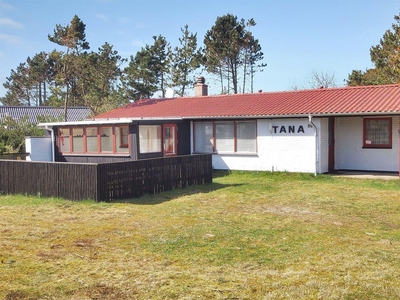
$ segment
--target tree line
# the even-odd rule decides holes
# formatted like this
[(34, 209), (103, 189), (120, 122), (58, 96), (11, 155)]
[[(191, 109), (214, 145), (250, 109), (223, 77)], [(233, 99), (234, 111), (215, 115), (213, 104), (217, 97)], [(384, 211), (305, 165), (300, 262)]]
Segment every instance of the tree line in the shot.
[(267, 65), (263, 62), (263, 53), (258, 40), (252, 35), (251, 28), (257, 24), (253, 19), (246, 21), (230, 14), (217, 18), (215, 25), (205, 34), (204, 47), (199, 47), (197, 34), (189, 31), (188, 24), (181, 29), (182, 35), (179, 39), (179, 46), (172, 48), (166, 38), (160, 35), (153, 37), (153, 44), (144, 46), (133, 56), (128, 59), (121, 57), (111, 44), (106, 42), (95, 52), (91, 50), (85, 32), (86, 25), (76, 14), (67, 26), (57, 24), (52, 34), (48, 34), (49, 41), (63, 47), (64, 51), (40, 52), (13, 69), (3, 85), (6, 89), (6, 95), (0, 98), (2, 105), (53, 106), (88, 106), (94, 115), (104, 112), (135, 100), (152, 97), (159, 90), (164, 98), (166, 88), (173, 88), (176, 94), (180, 96), (186, 95), (196, 81), (196, 75), (203, 71), (216, 75), (220, 83), (221, 93), (238, 93), (252, 90), (255, 73), (262, 70)]
[[(197, 34), (189, 31), (188, 24), (181, 29), (182, 35), (179, 39), (179, 46), (172, 48), (166, 38), (160, 35), (153, 37), (153, 44), (145, 46), (133, 56), (128, 59), (121, 57), (115, 49), (107, 42), (95, 52), (91, 51), (85, 35), (86, 25), (75, 15), (67, 26), (56, 25), (53, 34), (48, 35), (48, 40), (63, 47), (65, 51), (40, 52), (19, 65), (7, 78), (3, 85), (6, 89), (6, 95), (0, 98), (2, 105), (13, 105), (84, 106), (88, 106), (94, 115), (101, 113), (139, 99), (152, 97), (159, 90), (163, 98), (167, 87), (173, 88), (176, 95), (185, 96), (196, 81), (196, 77), (202, 72), (207, 72), (220, 82), (220, 94), (253, 92), (253, 80), (257, 71), (263, 71), (266, 65), (263, 61), (264, 57), (259, 40), (255, 38), (251, 30), (256, 24), (253, 18), (246, 21), (230, 14), (217, 18), (215, 24), (205, 34), (202, 47), (198, 46)], [(370, 48), (370, 56), (374, 67), (366, 70), (352, 70), (345, 83), (350, 86), (400, 83), (400, 14), (394, 17), (395, 23), (386, 31), (378, 44)], [(318, 86), (331, 87), (336, 85), (334, 76), (327, 74), (320, 74), (314, 71), (311, 82)]]

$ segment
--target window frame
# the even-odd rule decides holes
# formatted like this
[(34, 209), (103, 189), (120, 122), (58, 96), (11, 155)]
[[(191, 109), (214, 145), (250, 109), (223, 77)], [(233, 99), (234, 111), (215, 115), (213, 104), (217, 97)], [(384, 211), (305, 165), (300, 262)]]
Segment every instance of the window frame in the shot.
[[(57, 128), (57, 143), (58, 153), (62, 155), (92, 155), (107, 156), (114, 155), (123, 156), (130, 155), (129, 138), (129, 126), (113, 125), (109, 126), (103, 125), (99, 126), (93, 125), (89, 125), (82, 126), (65, 126)], [(127, 151), (117, 151), (116, 131), (124, 127), (128, 128), (128, 144), (120, 148), (126, 148)], [(102, 151), (101, 146), (101, 136), (100, 134), (101, 128), (111, 128), (111, 151)], [(83, 152), (74, 151), (73, 139), (73, 135), (74, 129), (81, 129), (83, 132), (82, 140), (83, 144)], [(96, 137), (96, 141), (97, 151), (88, 151), (87, 142), (87, 136), (88, 138), (87, 129), (90, 128), (96, 128), (96, 136), (90, 136), (91, 137)], [(60, 135), (61, 130), (70, 132), (68, 137), (70, 145), (68, 151), (61, 151), (61, 143), (65, 138)]]
[[(128, 148), (129, 140), (129, 127), (127, 126), (117, 126), (114, 128), (119, 130), (119, 131), (120, 146), (118, 147), (124, 148)], [(125, 128), (127, 131), (126, 139), (126, 143), (124, 143), (124, 140), (123, 131)]]
[[(138, 128), (139, 150), (139, 154), (146, 154), (161, 153), (163, 152), (162, 139), (162, 133), (163, 127), (162, 125), (144, 124), (139, 124)], [(156, 139), (158, 142), (157, 149), (149, 151), (145, 151), (144, 147), (142, 147), (142, 144), (145, 139), (142, 139), (141, 136), (141, 131), (140, 129), (145, 127), (155, 127), (157, 137)], [(152, 146), (154, 145), (148, 144)], [(150, 140), (151, 142), (151, 139), (147, 139)]]
[[(390, 117), (375, 117), (373, 118), (363, 118), (363, 148), (368, 149), (392, 149), (392, 118)], [(389, 135), (388, 140), (389, 138), (389, 143), (385, 144), (380, 144), (368, 143), (367, 140), (367, 123), (370, 121), (389, 121), (389, 125), (388, 132), (389, 130)]]
[[(194, 132), (193, 143), (194, 153), (202, 153), (225, 154), (248, 155), (253, 155), (258, 153), (258, 146), (257, 142), (258, 138), (257, 131), (257, 120), (214, 120), (212, 121), (208, 120), (202, 121), (194, 121)], [(255, 147), (254, 151), (238, 151), (238, 131), (237, 129), (238, 123), (242, 123), (245, 122), (249, 122), (254, 123), (255, 127)], [(216, 128), (218, 123), (225, 123), (228, 122), (232, 122), (234, 126), (233, 127), (233, 151), (217, 151), (217, 143)], [(212, 135), (211, 139), (212, 143), (212, 152), (206, 152), (197, 150), (197, 145), (198, 143), (196, 133), (196, 126), (200, 123), (212, 123)]]

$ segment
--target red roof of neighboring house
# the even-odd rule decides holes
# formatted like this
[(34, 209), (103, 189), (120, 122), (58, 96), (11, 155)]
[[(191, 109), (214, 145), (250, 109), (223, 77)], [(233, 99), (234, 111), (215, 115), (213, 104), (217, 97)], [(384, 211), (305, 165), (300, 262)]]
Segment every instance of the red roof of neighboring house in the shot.
[(310, 114), (316, 116), (343, 115), (357, 115), (400, 114), (400, 84), (388, 85), (348, 87), (293, 91), (256, 93), (248, 94), (237, 94), (191, 97), (186, 97), (167, 99), (150, 99), (140, 100), (121, 108), (96, 116), (95, 119), (134, 118), (152, 119), (157, 118), (198, 118), (263, 117), (307, 116)]

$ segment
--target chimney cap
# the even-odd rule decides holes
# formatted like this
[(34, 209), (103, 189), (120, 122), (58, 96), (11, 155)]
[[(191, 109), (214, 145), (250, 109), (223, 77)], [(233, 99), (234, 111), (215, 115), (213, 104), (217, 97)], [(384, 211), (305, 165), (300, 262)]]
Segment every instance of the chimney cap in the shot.
[(197, 80), (197, 84), (198, 83), (204, 84), (205, 82), (205, 78), (202, 76), (198, 76)]

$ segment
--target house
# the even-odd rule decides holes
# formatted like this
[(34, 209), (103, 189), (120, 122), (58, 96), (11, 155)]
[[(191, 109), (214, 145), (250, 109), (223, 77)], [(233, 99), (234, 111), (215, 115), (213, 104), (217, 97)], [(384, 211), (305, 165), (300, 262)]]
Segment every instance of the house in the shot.
[(336, 170), (357, 170), (395, 172), (399, 172), (400, 84), (388, 85), (333, 88), (295, 91), (269, 92), (208, 96), (207, 87), (203, 77), (199, 77), (198, 82), (195, 86), (195, 96), (191, 97), (141, 100), (97, 116), (90, 120), (75, 122), (56, 122), (39, 125), (55, 133), (55, 161), (78, 162), (99, 162), (143, 159), (167, 156), (188, 155), (199, 153), (213, 153), (213, 165), (214, 169), (277, 171), (324, 173)]
[[(41, 117), (51, 117), (55, 119), (62, 119), (64, 116), (64, 108), (51, 107), (47, 106), (0, 106), (0, 124), (7, 116), (18, 122), (23, 118), (28, 117), (28, 122), (32, 124), (38, 124)], [(29, 153), (25, 160), (46, 161), (52, 160), (51, 151), (47, 151), (52, 147), (52, 140), (50, 136), (44, 137), (25, 137), (25, 152)], [(87, 119), (91, 114), (89, 107), (68, 107), (67, 120), (73, 122)]]
[[(64, 114), (64, 108), (53, 107), (47, 106), (0, 106), (0, 122), (7, 116), (11, 117), (17, 121), (27, 116), (30, 123), (35, 124), (39, 123), (38, 116), (50, 116), (56, 119), (63, 118)], [(86, 119), (91, 115), (91, 110), (87, 107), (68, 107), (67, 121), (78, 121)]]

